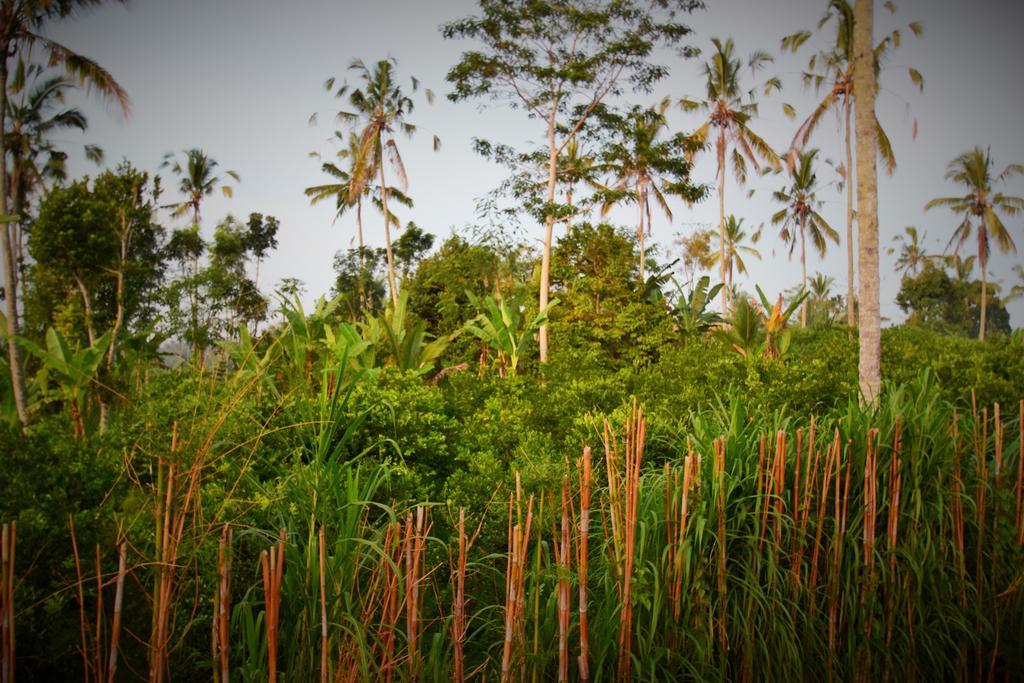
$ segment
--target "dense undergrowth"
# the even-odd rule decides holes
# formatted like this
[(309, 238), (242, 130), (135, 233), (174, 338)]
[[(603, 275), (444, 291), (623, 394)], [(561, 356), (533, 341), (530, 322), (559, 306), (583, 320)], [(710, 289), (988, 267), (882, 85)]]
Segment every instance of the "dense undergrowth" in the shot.
[[(268, 617), (277, 614), (276, 666), (282, 680), (316, 680), (321, 670), (321, 608), (326, 614), (330, 678), (439, 680), (453, 677), (457, 659), (469, 677), (497, 679), (504, 663), (527, 679), (558, 676), (560, 622), (570, 677), (580, 676), (581, 456), (586, 445), (593, 449), (587, 589), (587, 664), (592, 680), (632, 677), (718, 679), (984, 678), (1022, 675), (1024, 643), (1018, 399), (1024, 395), (1020, 343), (1006, 338), (981, 344), (906, 327), (887, 331), (884, 340), (888, 386), (877, 410), (857, 406), (854, 344), (843, 327), (798, 333), (785, 360), (740, 356), (710, 336), (665, 351), (649, 364), (614, 364), (594, 353), (556, 353), (548, 365), (505, 378), (464, 370), (431, 382), (413, 371), (316, 368), (307, 381), (285, 380), (280, 369), (154, 370), (102, 433), (75, 440), (65, 413), (44, 417), (25, 435), (5, 430), (2, 446), (11, 458), (0, 501), (2, 519), (18, 522), (14, 578), (19, 679), (55, 680), (107, 673), (120, 542), (126, 547), (117, 678), (147, 678), (155, 666), (176, 679), (209, 679), (221, 663), (211, 644), (221, 574), (231, 577), (225, 629), (230, 675), (243, 680), (267, 680)], [(633, 481), (621, 472), (633, 396), (645, 412), (642, 462)], [(519, 607), (507, 608), (511, 519), (523, 531), (531, 525), (518, 550), (522, 588)], [(261, 567), (261, 553), (275, 546), (283, 530), (280, 586)], [(463, 566), (464, 634), (453, 636), (459, 567)], [(634, 520), (628, 581), (624, 522), (610, 527), (614, 517)], [(605, 453), (606, 419), (618, 453), (609, 471)], [(158, 613), (163, 613), (166, 648), (153, 645)], [(465, 559), (459, 564), (459, 510), (465, 514)], [(629, 634), (620, 630), (626, 602), (631, 610)]]

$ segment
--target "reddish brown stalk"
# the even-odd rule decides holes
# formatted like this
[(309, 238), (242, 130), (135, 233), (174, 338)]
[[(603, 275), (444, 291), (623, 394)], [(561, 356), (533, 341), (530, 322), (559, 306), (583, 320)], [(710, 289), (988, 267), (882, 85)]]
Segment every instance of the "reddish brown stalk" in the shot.
[[(513, 670), (512, 660), (515, 652), (519, 651), (519, 666), (514, 670), (522, 670), (521, 656), (524, 642), (523, 605), (524, 599), (523, 595), (526, 561), (531, 529), (534, 497), (531, 495), (528, 502), (525, 524), (518, 523), (511, 525), (513, 514), (512, 500), (510, 498), (510, 527), (506, 576), (506, 598), (504, 622), (504, 638), (500, 680), (504, 683), (512, 680)], [(522, 492), (517, 478), (517, 487), (515, 500), (521, 505)]]
[(975, 459), (977, 479), (975, 496), (977, 516), (977, 522), (976, 573), (977, 594), (979, 605), (983, 601), (985, 577), (984, 556), (984, 547), (986, 532), (986, 509), (987, 505), (988, 473), (987, 451), (988, 445), (988, 409), (984, 408), (981, 414), (980, 443), (978, 436), (979, 428), (977, 411), (975, 415), (974, 441), (975, 445)]
[(794, 526), (799, 522), (800, 506), (801, 462), (803, 439), (803, 433), (801, 428), (797, 428), (796, 441), (794, 471), (793, 493), (792, 512), (794, 520)]
[[(993, 539), (998, 538), (998, 527), (1000, 508), (1000, 494), (1004, 437), (1004, 429), (1001, 419), (1000, 404), (994, 403), (993, 426), (994, 451), (993, 460), (993, 487), (992, 491), (993, 509), (991, 532)], [(995, 565), (997, 561), (998, 543), (993, 543), (993, 556), (992, 560), (993, 568), (992, 573), (994, 577), (996, 573)]]
[(577, 549), (577, 557), (579, 592), (579, 608), (580, 652), (578, 657), (579, 677), (581, 681), (589, 681), (589, 647), (587, 587), (589, 525), (590, 519), (591, 450), (589, 446), (584, 448), (581, 463), (579, 480), (580, 492), (580, 506), (579, 539)]
[(808, 582), (808, 589), (810, 593), (812, 607), (814, 603), (814, 592), (817, 586), (818, 565), (824, 525), (825, 513), (833, 470), (837, 464), (840, 447), (839, 429), (834, 430), (834, 438), (832, 442), (827, 448), (822, 483), (821, 497), (818, 502), (817, 521)]
[(277, 651), (279, 628), (280, 589), (284, 566), (285, 542), (285, 532), (282, 528), (279, 533), (279, 539), (276, 545), (267, 550), (262, 551), (260, 556), (262, 573), (265, 603), (265, 622), (266, 626), (268, 683), (277, 683)]
[(94, 665), (96, 673), (96, 681), (100, 682), (105, 679), (103, 667), (102, 652), (103, 630), (103, 578), (101, 562), (101, 553), (99, 544), (96, 544), (95, 551), (96, 586), (97, 590), (96, 600), (95, 628), (93, 633), (94, 641)]
[(775, 467), (773, 478), (775, 509), (775, 543), (772, 551), (776, 553), (782, 541), (782, 528), (783, 520), (782, 516), (786, 483), (785, 479), (786, 469), (786, 435), (785, 431), (779, 431), (776, 438)]
[(127, 544), (123, 539), (118, 546), (118, 568), (115, 591), (114, 608), (111, 627), (110, 647), (107, 671), (107, 683), (114, 683), (117, 669), (119, 650), (119, 645), (122, 615), (124, 583), (126, 575), (126, 562)]
[[(89, 683), (92, 666), (89, 656), (89, 649), (86, 631), (86, 609), (84, 597), (84, 583), (81, 569), (81, 565), (72, 515), (68, 514), (68, 520), (73, 552), (73, 556), (76, 572), (76, 585), (79, 603), (81, 656), (83, 660), (83, 674), (85, 683)], [(3, 546), (5, 552), (7, 544), (5, 536)], [(6, 568), (6, 553), (3, 559)], [(6, 526), (3, 531), (6, 533)]]
[(682, 493), (682, 499), (680, 509), (677, 539), (675, 541), (677, 548), (675, 559), (676, 563), (673, 569), (674, 588), (673, 619), (678, 622), (681, 612), (682, 578), (682, 551), (687, 525), (689, 506), (689, 493), (693, 485), (693, 481), (696, 474), (695, 460), (691, 451), (684, 459)]
[(14, 590), (16, 530), (16, 522), (4, 523), (0, 535), (0, 679), (5, 683), (14, 683), (15, 642), (14, 627)]
[(214, 624), (214, 667), (215, 673), (219, 672), (219, 680), (223, 683), (227, 683), (230, 679), (229, 656), (230, 634), (230, 610), (231, 588), (230, 582), (231, 568), (232, 530), (226, 523), (222, 528), (218, 548), (218, 589), (215, 602), (216, 608)]
[(405, 549), (406, 553), (406, 615), (409, 676), (412, 681), (418, 680), (421, 666), (421, 660), (419, 648), (419, 632), (421, 627), (419, 617), (421, 606), (421, 588), (420, 584), (425, 541), (428, 528), (426, 521), (426, 507), (417, 506), (415, 516), (415, 527), (411, 511), (407, 516)]
[(887, 647), (891, 645), (896, 592), (895, 587), (898, 582), (896, 571), (896, 545), (898, 535), (902, 473), (902, 462), (900, 457), (902, 450), (902, 431), (901, 424), (897, 420), (895, 428), (893, 452), (890, 464), (888, 516), (887, 534), (889, 561), (889, 570), (888, 583), (892, 594), (886, 602), (887, 615), (886, 624), (886, 643)]
[(563, 482), (562, 495), (562, 509), (560, 543), (556, 536), (554, 548), (559, 568), (558, 589), (559, 662), (558, 681), (563, 682), (569, 680), (569, 667), (568, 634), (570, 622), (570, 589), (569, 576), (570, 570), (569, 547), (568, 484)]
[(382, 601), (381, 620), (379, 631), (383, 652), (380, 670), (384, 680), (388, 683), (393, 679), (394, 671), (395, 630), (399, 612), (398, 596), (399, 570), (403, 553), (401, 538), (402, 522), (392, 522), (388, 527), (385, 533), (384, 552), (392, 561), (384, 563), (384, 596)]
[(465, 602), (465, 579), (467, 552), (467, 541), (465, 531), (465, 509), (460, 507), (458, 529), (458, 560), (455, 568), (454, 605), (452, 625), (453, 653), (453, 683), (461, 683), (465, 680), (464, 663), (464, 646), (466, 631)]
[(634, 400), (630, 416), (627, 420), (626, 427), (624, 460), (620, 471), (615, 440), (610, 435), (610, 427), (605, 422), (605, 444), (609, 489), (609, 506), (612, 521), (619, 594), (621, 603), (618, 642), (618, 681), (629, 681), (631, 677), (632, 607), (632, 585), (635, 557), (636, 524), (639, 499), (639, 477), (646, 433), (646, 422), (642, 410)]
[(319, 582), (321, 617), (321, 683), (327, 683), (329, 676), (328, 649), (328, 639), (326, 593), (325, 550), (325, 530), (321, 523), (318, 532), (318, 548)]
[(718, 551), (718, 562), (717, 585), (719, 604), (718, 629), (720, 649), (724, 652), (729, 650), (726, 619), (727, 596), (726, 589), (726, 564), (725, 489), (725, 441), (721, 437), (713, 442), (714, 456), (714, 469), (717, 489), (716, 504), (716, 511), (718, 531), (717, 547)]
[[(876, 532), (877, 508), (877, 446), (875, 440), (878, 433), (877, 428), (869, 428), (867, 436), (867, 447), (864, 476), (863, 559), (866, 569), (865, 581), (862, 585), (860, 599), (863, 604), (869, 596), (873, 596), (874, 578), (874, 551)], [(869, 612), (865, 619), (865, 634), (870, 640), (874, 620)]]

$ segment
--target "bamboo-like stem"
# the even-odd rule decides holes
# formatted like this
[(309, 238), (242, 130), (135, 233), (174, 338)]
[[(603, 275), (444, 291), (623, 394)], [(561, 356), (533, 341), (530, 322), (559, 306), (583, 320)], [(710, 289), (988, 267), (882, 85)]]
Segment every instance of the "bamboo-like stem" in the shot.
[(124, 585), (127, 569), (126, 565), (127, 557), (127, 543), (124, 539), (118, 545), (118, 567), (115, 591), (114, 607), (111, 626), (110, 647), (107, 671), (107, 683), (114, 683), (116, 675), (118, 661), (123, 601)]
[(215, 600), (214, 639), (214, 670), (222, 683), (228, 683), (230, 676), (229, 658), (230, 634), (231, 567), (232, 547), (232, 530), (226, 523), (222, 528), (218, 546), (218, 588)]
[(14, 677), (15, 643), (14, 628), (14, 584), (15, 566), (16, 522), (3, 523), (0, 533), (0, 679), (4, 683), (13, 683)]
[(721, 653), (729, 651), (726, 617), (727, 600), (726, 571), (727, 554), (726, 549), (725, 487), (725, 456), (726, 447), (724, 439), (718, 438), (713, 442), (714, 458), (714, 472), (716, 485), (717, 551), (718, 565), (717, 569), (718, 615), (717, 625), (719, 645)]
[(558, 616), (559, 638), (559, 664), (558, 679), (561, 683), (569, 680), (568, 632), (570, 623), (569, 546), (568, 493), (567, 484), (563, 483), (562, 496), (561, 536), (560, 544), (556, 539), (555, 548), (558, 564), (559, 573), (558, 582)]
[(101, 562), (101, 553), (99, 544), (95, 545), (95, 566), (96, 572), (95, 576), (97, 592), (96, 599), (95, 627), (93, 635), (94, 641), (94, 669), (96, 673), (95, 680), (99, 683), (105, 680), (102, 655), (103, 627), (103, 576)]
[(579, 477), (580, 503), (579, 540), (577, 550), (577, 558), (579, 593), (579, 607), (580, 653), (578, 657), (578, 674), (581, 681), (589, 681), (589, 633), (587, 583), (588, 579), (590, 504), (591, 470), (591, 450), (589, 446), (584, 448), (582, 457)]
[(464, 660), (464, 648), (466, 629), (465, 584), (467, 553), (467, 540), (465, 532), (465, 508), (460, 506), (458, 529), (458, 558), (454, 573), (455, 577), (452, 629), (453, 653), (453, 683), (463, 683), (465, 679)]
[[(514, 498), (510, 494), (508, 553), (506, 567), (506, 600), (504, 614), (504, 636), (501, 669), (501, 682), (506, 683), (512, 680), (513, 671), (512, 662), (515, 650), (522, 654), (524, 636), (522, 618), (524, 601), (523, 594), (526, 560), (532, 522), (534, 497), (531, 495), (528, 502), (525, 523), (517, 523), (513, 525), (513, 501), (518, 502), (521, 509), (522, 493), (517, 474), (517, 486)], [(520, 655), (520, 666), (515, 670), (522, 671)]]
[(318, 550), (319, 582), (321, 617), (321, 683), (327, 683), (329, 676), (328, 649), (328, 640), (325, 568), (325, 532), (322, 523), (318, 531)]
[(277, 683), (277, 651), (279, 627), (280, 590), (284, 567), (285, 541), (285, 529), (280, 529), (279, 534), (279, 539), (276, 545), (267, 550), (261, 551), (260, 558), (264, 590), (267, 655), (267, 670), (269, 683)]
[[(68, 524), (72, 543), (73, 557), (76, 573), (76, 587), (78, 596), (80, 623), (80, 646), (83, 663), (83, 675), (85, 683), (89, 683), (90, 678), (91, 664), (89, 656), (89, 649), (86, 631), (86, 609), (84, 597), (84, 583), (81, 569), (81, 565), (74, 525), (73, 516), (68, 514)], [(7, 543), (5, 536), (3, 545), (5, 552)], [(6, 567), (6, 553), (3, 559)]]

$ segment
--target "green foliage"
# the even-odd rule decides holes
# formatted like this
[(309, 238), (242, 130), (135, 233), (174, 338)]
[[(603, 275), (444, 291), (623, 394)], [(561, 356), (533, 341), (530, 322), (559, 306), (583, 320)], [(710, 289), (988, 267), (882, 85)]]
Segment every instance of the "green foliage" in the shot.
[(525, 306), (510, 305), (500, 296), (497, 301), (489, 295), (481, 303), (472, 292), (467, 290), (466, 294), (472, 304), (480, 311), (479, 315), (465, 326), (465, 330), (475, 336), (496, 352), (499, 377), (515, 376), (518, 370), (519, 362), (529, 341), (540, 327), (547, 322), (548, 312), (559, 302), (555, 298), (528, 323), (520, 312)]
[(702, 276), (688, 294), (681, 297), (679, 302), (673, 310), (673, 317), (681, 333), (685, 338), (689, 338), (704, 334), (710, 331), (714, 326), (724, 322), (721, 316), (713, 311), (707, 309), (724, 285), (719, 283), (709, 288), (710, 280), (709, 276)]

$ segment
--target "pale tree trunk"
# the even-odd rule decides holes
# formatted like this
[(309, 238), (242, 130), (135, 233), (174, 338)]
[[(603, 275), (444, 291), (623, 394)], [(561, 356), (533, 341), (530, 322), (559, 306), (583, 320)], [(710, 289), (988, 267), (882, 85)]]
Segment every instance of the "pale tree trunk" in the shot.
[[(807, 290), (806, 246), (805, 234), (806, 228), (806, 220), (804, 217), (801, 221), (801, 255), (802, 281), (802, 293), (806, 294)], [(808, 310), (808, 298), (805, 298), (801, 308), (801, 328), (806, 328), (807, 324)]]
[[(5, 306), (8, 362), (14, 400), (18, 417), (23, 425), (28, 425), (27, 401), (23, 371), (20, 358), (20, 350), (14, 337), (19, 334), (17, 296), (17, 274), (12, 239), (13, 224), (0, 225), (0, 247), (3, 269), (4, 302)], [(7, 95), (6, 86), (8, 74), (7, 62), (8, 54), (8, 45), (4, 42), (0, 56), (0, 136), (6, 129), (6, 109)], [(6, 154), (0, 150), (0, 215), (8, 216), (8, 179)]]
[[(982, 280), (981, 305), (979, 336), (979, 340), (984, 340), (986, 336), (987, 316), (987, 254), (983, 244), (983, 248), (980, 252), (980, 261)], [(981, 229), (978, 234), (982, 234)]]
[(83, 302), (84, 314), (84, 319), (89, 345), (92, 346), (95, 344), (95, 332), (93, 327), (92, 316), (91, 298), (88, 290), (85, 286), (81, 279), (76, 277), (75, 280)]
[(853, 161), (853, 155), (851, 143), (851, 102), (849, 93), (844, 98), (846, 170), (846, 208), (848, 281), (846, 303), (847, 324), (852, 328), (855, 323), (855, 266), (853, 220), (854, 211), (853, 207), (854, 175), (852, 167)]
[(124, 316), (124, 285), (128, 246), (130, 238), (130, 229), (127, 223), (126, 215), (122, 214), (122, 228), (119, 235), (120, 241), (118, 268), (116, 275), (116, 292), (115, 296), (116, 306), (115, 320), (111, 332), (111, 337), (107, 360), (107, 367), (113, 369), (116, 352), (117, 337), (123, 324)]
[[(541, 263), (541, 278), (539, 290), (539, 310), (543, 311), (549, 304), (550, 267), (554, 217), (549, 209), (546, 219), (545, 232), (545, 238)], [(555, 139), (555, 116), (557, 112), (557, 106), (552, 106), (548, 122), (548, 138), (549, 148), (547, 198), (548, 207), (554, 202), (556, 186), (558, 150)], [(546, 321), (539, 329), (538, 343), (540, 363), (546, 362), (548, 357), (548, 326)]]
[(382, 141), (378, 137), (378, 147), (380, 150), (378, 157), (379, 173), (384, 220), (387, 266), (387, 276), (390, 292), (390, 296), (393, 308), (397, 309), (398, 301), (397, 285), (396, 285), (391, 241), (390, 234), (390, 215), (388, 210), (387, 197), (387, 187), (385, 183)]
[(363, 311), (368, 311), (369, 307), (369, 302), (365, 290), (363, 280), (365, 276), (365, 257), (363, 237), (363, 232), (361, 216), (361, 196), (357, 199), (356, 206), (356, 211), (357, 233), (359, 249), (359, 277), (357, 281), (359, 302)]
[(646, 188), (642, 183), (638, 189), (639, 220), (638, 227), (639, 248), (640, 252), (639, 259), (639, 278), (642, 287), (645, 279), (645, 239), (644, 212), (646, 201)]
[(854, 20), (854, 79), (853, 86), (855, 103), (857, 184), (857, 211), (859, 254), (859, 384), (863, 401), (871, 405), (877, 402), (881, 380), (880, 318), (879, 283), (877, 168), (876, 164), (877, 136), (875, 125), (875, 79), (873, 41), (873, 0), (856, 0)]
[[(725, 131), (722, 127), (717, 148), (719, 181), (718, 186), (720, 219), (719, 224), (720, 252), (719, 257), (721, 282), (725, 283), (726, 279), (725, 246), (725, 205), (724, 201), (725, 185)], [(721, 296), (722, 316), (726, 317), (728, 313), (728, 296), (723, 285)]]

